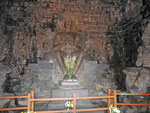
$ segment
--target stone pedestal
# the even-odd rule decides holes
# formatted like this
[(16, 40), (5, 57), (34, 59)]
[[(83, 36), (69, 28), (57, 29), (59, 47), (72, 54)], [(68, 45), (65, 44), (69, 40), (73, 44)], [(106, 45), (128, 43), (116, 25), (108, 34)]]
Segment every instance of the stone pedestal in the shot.
[(63, 89), (66, 90), (66, 89), (70, 90), (75, 89), (73, 90), (80, 89), (84, 89), (84, 88), (80, 83), (79, 81), (75, 80), (69, 80), (65, 81), (62, 81), (60, 86), (58, 87), (63, 90)]
[[(61, 84), (52, 90), (52, 98), (66, 98), (73, 97), (73, 93), (75, 92), (77, 97), (88, 97), (88, 89), (84, 88), (79, 82), (80, 81), (70, 81), (64, 82), (65, 81), (61, 82)], [(86, 108), (90, 108), (94, 106), (89, 102), (91, 101), (87, 100), (77, 100), (77, 110), (78, 108), (80, 109), (84, 108), (84, 109)], [(66, 101), (54, 101), (56, 102), (51, 102), (49, 106), (50, 106), (51, 109), (65, 109), (65, 105), (64, 107)]]

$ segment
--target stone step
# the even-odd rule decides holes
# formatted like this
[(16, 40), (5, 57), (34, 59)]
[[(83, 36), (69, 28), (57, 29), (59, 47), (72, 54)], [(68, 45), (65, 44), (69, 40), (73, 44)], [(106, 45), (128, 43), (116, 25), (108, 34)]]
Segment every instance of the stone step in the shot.
[(31, 70), (34, 70), (39, 69), (39, 65), (36, 63), (31, 63), (28, 65)]
[(50, 63), (46, 62), (48, 63), (43, 63), (39, 64), (39, 67), (44, 70), (53, 70), (53, 63)]
[(52, 92), (52, 98), (64, 98), (73, 97), (73, 93), (75, 92), (77, 97), (87, 97), (88, 95), (88, 90), (84, 88), (80, 89), (63, 89), (57, 88), (59, 89), (53, 89)]

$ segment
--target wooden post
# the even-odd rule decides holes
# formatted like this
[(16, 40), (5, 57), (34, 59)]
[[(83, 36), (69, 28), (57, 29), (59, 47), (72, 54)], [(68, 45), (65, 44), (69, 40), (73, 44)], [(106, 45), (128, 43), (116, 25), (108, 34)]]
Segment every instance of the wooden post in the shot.
[(76, 113), (76, 93), (74, 91), (73, 96), (73, 113)]
[[(111, 98), (108, 98), (108, 113), (110, 113), (109, 107), (110, 107), (111, 102)], [(111, 96), (111, 89), (109, 87), (108, 92), (108, 96)]]
[(113, 93), (114, 95), (114, 107), (117, 107), (117, 96), (116, 91), (115, 89)]
[(32, 111), (31, 110), (31, 107), (30, 109), (31, 105), (30, 101), (31, 97), (31, 94), (29, 92), (28, 97), (28, 112)]
[[(31, 104), (31, 111), (34, 112), (34, 101), (32, 101)], [(34, 99), (34, 91), (32, 89), (31, 94), (31, 99)]]

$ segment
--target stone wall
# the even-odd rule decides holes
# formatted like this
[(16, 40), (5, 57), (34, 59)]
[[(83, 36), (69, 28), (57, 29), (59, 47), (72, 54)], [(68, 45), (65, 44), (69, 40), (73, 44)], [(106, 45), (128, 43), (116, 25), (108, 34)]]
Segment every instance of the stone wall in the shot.
[(126, 90), (125, 81), (126, 75), (123, 73), (122, 72), (123, 69), (129, 66), (135, 66), (138, 54), (138, 47), (142, 45), (143, 41), (141, 38), (144, 30), (148, 23), (149, 19), (150, 12), (148, 10), (150, 2), (146, 0), (141, 1), (136, 1), (125, 1), (126, 5), (121, 4), (122, 6), (121, 8), (122, 16), (121, 20), (113, 24), (111, 31), (110, 29), (107, 35), (108, 36), (113, 47), (114, 53), (111, 61), (111, 65), (114, 70), (115, 78), (117, 82), (119, 89)]

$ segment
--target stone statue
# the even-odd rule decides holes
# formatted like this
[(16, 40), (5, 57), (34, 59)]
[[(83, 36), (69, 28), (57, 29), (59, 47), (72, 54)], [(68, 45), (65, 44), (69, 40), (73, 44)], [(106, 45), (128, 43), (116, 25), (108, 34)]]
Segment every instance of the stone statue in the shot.
[(72, 22), (74, 21), (71, 20), (65, 20), (64, 25), (63, 23), (64, 31), (56, 33), (56, 36), (55, 34), (53, 45), (54, 49), (55, 57), (60, 68), (64, 75), (64, 80), (68, 80), (69, 79), (68, 77), (66, 68), (65, 63), (65, 58), (69, 56), (72, 57), (76, 56), (75, 63), (76, 65), (75, 66), (72, 77), (70, 78), (73, 79), (77, 79), (76, 76), (75, 76), (79, 69), (80, 69), (81, 65), (83, 62), (85, 54), (82, 47), (83, 45), (83, 44), (80, 37), (78, 33), (76, 32), (71, 31), (72, 26)]

